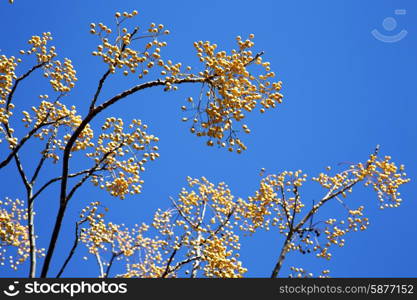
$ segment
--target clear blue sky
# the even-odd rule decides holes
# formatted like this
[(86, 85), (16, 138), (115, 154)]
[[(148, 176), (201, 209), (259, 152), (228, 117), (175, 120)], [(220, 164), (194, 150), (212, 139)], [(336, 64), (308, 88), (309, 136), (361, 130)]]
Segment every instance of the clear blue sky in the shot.
[[(185, 184), (186, 176), (198, 177), (205, 176), (213, 182), (226, 181), (236, 196), (246, 197), (254, 192), (259, 182), (259, 171), (263, 166), (269, 172), (301, 169), (313, 176), (322, 171), (326, 165), (336, 166), (341, 162), (365, 161), (376, 145), (380, 143), (382, 154), (391, 154), (396, 162), (405, 164), (412, 181), (402, 189), (403, 205), (398, 209), (378, 211), (376, 194), (360, 188), (349, 200), (352, 206), (364, 204), (371, 224), (367, 231), (350, 235), (344, 248), (334, 251), (330, 262), (310, 256), (290, 255), (284, 266), (283, 275), (287, 274), (290, 266), (303, 267), (314, 273), (329, 268), (333, 277), (415, 277), (417, 273), (416, 247), (417, 143), (417, 2), (412, 0), (336, 1), (329, 0), (269, 1), (205, 1), (200, 3), (193, 1), (31, 1), (17, 0), (11, 6), (4, 0), (0, 2), (1, 54), (12, 55), (24, 46), (30, 35), (51, 31), (60, 57), (70, 57), (76, 69), (79, 81), (71, 97), (65, 98), (65, 103), (75, 105), (84, 113), (105, 65), (90, 55), (98, 41), (88, 33), (90, 22), (111, 24), (114, 12), (138, 10), (140, 15), (133, 20), (145, 26), (152, 21), (165, 24), (171, 31), (164, 57), (198, 67), (192, 42), (208, 39), (228, 51), (234, 46), (235, 36), (255, 33), (256, 49), (265, 51), (265, 59), (271, 62), (272, 68), (283, 83), (284, 104), (262, 116), (250, 116), (251, 135), (245, 137), (249, 149), (240, 156), (220, 149), (205, 147), (204, 142), (188, 133), (188, 125), (182, 124), (180, 108), (186, 96), (197, 95), (197, 87), (187, 86), (174, 93), (163, 93), (161, 89), (149, 90), (126, 99), (106, 114), (126, 119), (139, 118), (149, 125), (149, 131), (159, 137), (161, 158), (152, 164), (144, 175), (145, 185), (141, 195), (123, 200), (111, 199), (104, 193), (87, 185), (73, 199), (53, 262), (61, 262), (64, 251), (72, 241), (74, 219), (81, 207), (94, 200), (100, 200), (111, 209), (111, 220), (128, 224), (147, 222), (155, 209), (169, 207), (168, 197), (176, 195)], [(275, 232), (261, 233), (243, 241), (242, 258), (249, 271), (246, 276), (260, 277), (269, 276), (279, 252), (282, 241)], [(46, 247), (57, 206), (58, 196), (56, 186), (36, 202), (39, 243)], [(0, 171), (0, 198), (24, 198), (24, 190), (12, 167)], [(16, 96), (16, 103), (30, 106), (37, 101), (36, 94), (51, 93), (44, 80), (40, 77), (28, 81)], [(96, 276), (98, 271), (93, 260), (86, 262), (79, 259), (85, 254), (80, 251), (64, 276)], [(103, 97), (115, 94), (135, 83), (116, 79), (106, 86)], [(386, 36), (393, 36), (407, 29), (408, 36), (395, 43), (380, 42), (370, 32), (375, 29)], [(318, 190), (309, 187), (303, 195), (306, 204), (311, 202)], [(26, 272), (15, 272), (2, 267), (0, 276), (26, 276)], [(22, 158), (30, 169), (33, 148), (28, 147)], [(343, 214), (343, 209), (337, 206), (327, 209), (328, 216)], [(49, 168), (48, 177), (59, 173), (59, 168)], [(406, 15), (395, 15), (395, 9), (406, 9)]]

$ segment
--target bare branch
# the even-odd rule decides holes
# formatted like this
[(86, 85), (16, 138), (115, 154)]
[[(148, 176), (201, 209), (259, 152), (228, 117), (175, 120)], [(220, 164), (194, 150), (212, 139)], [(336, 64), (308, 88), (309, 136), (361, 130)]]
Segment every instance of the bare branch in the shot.
[(76, 222), (75, 227), (75, 238), (72, 246), (69, 252), (67, 257), (64, 262), (56, 276), (56, 278), (60, 278), (60, 277), (64, 271), (69, 262), (72, 258), (78, 245), (79, 239), (79, 225), (80, 225), (86, 221), (86, 219), (83, 220), (79, 222)]
[(122, 252), (116, 253), (113, 252), (106, 269), (104, 276), (104, 278), (108, 278), (108, 277), (110, 273), (111, 268), (113, 265), (115, 259), (122, 254)]
[(55, 129), (54, 132), (49, 138), (42, 152), (41, 151), (42, 156), (38, 164), (30, 181), (30, 184), (33, 186), (41, 169), (42, 169), (43, 165), (47, 158), (46, 154), (47, 154), (50, 145), (57, 134), (57, 129)]
[(11, 91), (8, 96), (7, 101), (6, 107), (6, 111), (8, 111), (9, 107), (10, 102), (11, 103), (13, 95), (19, 84), (19, 83), (27, 77), (34, 71), (39, 68), (43, 67), (47, 62), (43, 62), (36, 65), (29, 70), (24, 74), (17, 78), (13, 86)]
[[(3, 160), (0, 164), (0, 169), (6, 166), (14, 156), (16, 154), (17, 154), (20, 149), (32, 136), (38, 132), (38, 130), (46, 126), (52, 125), (57, 123), (61, 120), (67, 117), (68, 116), (63, 116), (52, 122), (43, 123), (45, 122), (43, 121), (41, 122), (37, 125), (24, 136), (19, 142), (12, 150), (9, 154), (6, 159)], [(47, 115), (44, 120), (48, 117)], [(11, 138), (11, 133), (10, 136)]]
[(105, 274), (104, 275), (104, 270), (103, 263), (100, 256), (99, 251), (96, 251), (95, 255), (100, 272), (100, 278), (104, 278)]
[(174, 271), (172, 270), (170, 270), (170, 266), (173, 261), (174, 258), (178, 251), (182, 245), (184, 240), (185, 235), (183, 235), (179, 244), (175, 246), (174, 245), (174, 249), (169, 258), (167, 262), (167, 264), (164, 273), (160, 276), (163, 278), (164, 278), (170, 273)]

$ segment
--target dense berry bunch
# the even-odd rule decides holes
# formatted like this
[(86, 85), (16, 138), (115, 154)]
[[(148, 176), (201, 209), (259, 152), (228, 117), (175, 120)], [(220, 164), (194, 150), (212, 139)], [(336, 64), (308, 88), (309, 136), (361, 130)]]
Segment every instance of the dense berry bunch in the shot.
[[(13, 83), (16, 78), (15, 71), (17, 64), (16, 58), (13, 56), (8, 58), (3, 54), (0, 58), (0, 143), (2, 139), (1, 135), (7, 135), (7, 132), (5, 131), (4, 126), (8, 126), (9, 120), (13, 114), (12, 109), (14, 108), (14, 104), (10, 103), (7, 99), (12, 90)], [(17, 141), (9, 141), (9, 143), (13, 145)]]
[[(29, 128), (36, 133), (32, 135), (42, 140), (49, 139), (49, 148), (42, 154), (53, 159), (55, 163), (59, 160), (58, 150), (65, 150), (66, 141), (72, 136), (68, 131), (73, 132), (79, 125), (82, 121), (82, 117), (78, 115), (74, 105), (70, 108), (58, 101), (48, 101), (49, 95), (40, 95), (41, 101), (38, 107), (33, 106), (32, 109), (33, 113), (31, 114), (26, 111), (22, 112), (23, 116), (22, 121), (25, 127)], [(93, 135), (94, 137), (93, 131), (88, 124), (81, 134), (70, 151), (75, 151), (84, 150), (94, 145), (92, 141)], [(64, 135), (60, 137), (59, 132), (60, 132)]]
[(365, 185), (370, 186), (376, 191), (380, 204), (381, 209), (389, 207), (398, 207), (402, 200), (398, 191), (398, 189), (401, 185), (410, 181), (407, 175), (404, 171), (404, 166), (397, 167), (395, 163), (391, 161), (391, 156), (386, 156), (382, 158), (379, 158), (375, 155), (371, 155), (366, 164), (359, 164), (353, 167), (353, 174), (359, 179), (365, 181)]
[(319, 182), (321, 186), (329, 190), (329, 193), (339, 193), (346, 198), (346, 193), (352, 191), (351, 187), (358, 182), (363, 181), (366, 186), (372, 186), (377, 193), (381, 209), (388, 207), (398, 207), (402, 200), (399, 196), (398, 188), (402, 185), (410, 181), (406, 173), (403, 172), (404, 166), (397, 167), (395, 163), (390, 161), (392, 157), (386, 156), (382, 159), (373, 154), (372, 154), (366, 163), (360, 163), (356, 165), (351, 165), (349, 169), (331, 176), (321, 172), (318, 177), (313, 178), (313, 180)]
[[(176, 254), (180, 252), (188, 258), (185, 262), (175, 259), (168, 261), (164, 277), (176, 276), (180, 266), (184, 268), (183, 274), (195, 277), (202, 271), (205, 277), (240, 277), (246, 272), (238, 258), (240, 253), (233, 253), (240, 249), (239, 236), (234, 232), (234, 228), (237, 223), (233, 220), (235, 215), (236, 205), (234, 198), (227, 186), (223, 183), (215, 185), (203, 177), (199, 179), (188, 178), (188, 183), (191, 190), (183, 189), (176, 200), (172, 200), (174, 208), (167, 211), (158, 210), (154, 217), (153, 227), (159, 231), (167, 240), (167, 244), (164, 248), (166, 254)], [(185, 263), (190, 264), (188, 268)]]
[(112, 196), (116, 196), (122, 199), (128, 194), (137, 194), (141, 192), (143, 181), (140, 177), (140, 173), (145, 171), (145, 163), (152, 161), (159, 157), (158, 147), (152, 144), (160, 140), (153, 135), (146, 132), (147, 125), (138, 120), (133, 120), (129, 126), (130, 132), (125, 132), (123, 128), (124, 124), (122, 120), (112, 117), (107, 119), (101, 128), (102, 132), (97, 139), (96, 145), (93, 152), (87, 153), (87, 156), (93, 158), (98, 168), (108, 171), (108, 176), (94, 176), (92, 179), (94, 184), (108, 191)]
[[(364, 206), (352, 210), (338, 197), (344, 195), (344, 191), (352, 189), (354, 185), (360, 182), (367, 183), (370, 178), (377, 180), (376, 175), (396, 171), (393, 165), (386, 161), (390, 158), (385, 157), (382, 162), (372, 155), (366, 165), (359, 164), (333, 176), (322, 174), (315, 180), (328, 190), (325, 196), (310, 209), (306, 209), (306, 205), (302, 200), (300, 191), (308, 177), (301, 171), (285, 171), (278, 174), (270, 174), (263, 178), (255, 195), (244, 199), (240, 198), (236, 200), (227, 186), (223, 183), (215, 185), (203, 177), (199, 179), (188, 178), (189, 189), (182, 189), (176, 200), (172, 199), (173, 207), (165, 211), (158, 209), (153, 217), (152, 227), (159, 235), (151, 241), (159, 241), (158, 254), (153, 266), (145, 268), (139, 264), (129, 264), (128, 277), (147, 276), (145, 270), (153, 269), (152, 277), (174, 277), (188, 275), (195, 278), (200, 273), (207, 277), (241, 277), (246, 271), (239, 260), (240, 240), (239, 231), (254, 233), (258, 229), (269, 229), (275, 226), (286, 238), (282, 256), (291, 251), (299, 252), (303, 254), (314, 253), (319, 257), (331, 259), (330, 247), (334, 245), (341, 247), (345, 245), (345, 236), (350, 232), (362, 231), (368, 228), (369, 220), (363, 214)], [(326, 202), (333, 198), (342, 203), (347, 211), (347, 217), (338, 221), (334, 218), (313, 222), (313, 217)], [(293, 268), (291, 277), (310, 277), (313, 275), (301, 268)], [(404, 177), (401, 182), (397, 182), (396, 188), (409, 181)], [(324, 270), (319, 277), (328, 277), (329, 270)], [(157, 250), (151, 246), (146, 253), (152, 253)], [(379, 168), (388, 169), (386, 172), (375, 171)], [(406, 174), (393, 176), (398, 178)], [(360, 177), (365, 171), (367, 175)], [(374, 163), (378, 168), (373, 168)]]
[[(160, 24), (151, 23), (146, 32), (142, 33), (140, 28), (136, 27), (130, 33), (126, 27), (121, 27), (122, 23), (138, 14), (136, 10), (131, 13), (124, 12), (123, 14), (118, 12), (115, 14), (116, 20), (116, 33), (113, 39), (112, 29), (102, 23), (97, 24), (93, 23), (90, 24), (90, 33), (98, 36), (101, 40), (101, 44), (97, 46), (97, 51), (91, 52), (95, 56), (102, 57), (103, 61), (108, 64), (110, 73), (116, 73), (116, 69), (122, 69), (125, 76), (131, 73), (137, 73), (139, 78), (146, 76), (155, 65), (164, 66), (164, 62), (161, 59), (161, 48), (166, 46), (167, 42), (162, 42), (157, 39), (160, 35), (169, 34), (169, 30), (164, 30), (164, 25)], [(133, 41), (144, 38), (151, 40), (144, 45), (141, 51), (135, 49), (130, 46)]]
[[(273, 108), (282, 101), (282, 96), (279, 92), (281, 88), (281, 82), (273, 82), (269, 80), (275, 77), (275, 73), (271, 71), (269, 62), (262, 62), (261, 53), (255, 55), (251, 49), (254, 45), (252, 33), (247, 40), (243, 41), (241, 37), (237, 37), (238, 50), (232, 50), (231, 54), (221, 51), (216, 52), (217, 45), (201, 41), (193, 43), (201, 62), (205, 63), (205, 70), (197, 75), (204, 78), (205, 85), (198, 100), (189, 97), (189, 107), (184, 105), (183, 109), (193, 112), (191, 132), (199, 136), (208, 136), (208, 146), (216, 144), (222, 147), (227, 147), (232, 152), (235, 148), (238, 153), (247, 148), (237, 136), (236, 123), (244, 119), (246, 112), (250, 112), (259, 106), (262, 113), (265, 109)], [(258, 65), (263, 68), (263, 72), (249, 71), (251, 64)], [(248, 126), (243, 124), (241, 129), (246, 133), (250, 133)], [(185, 117), (184, 121), (189, 120)]]
[[(4, 105), (13, 85), (13, 81), (17, 78), (15, 74), (15, 70), (17, 66), (17, 60), (14, 56), (8, 57), (4, 55), (0, 55), (0, 100), (0, 104)], [(1, 123), (4, 123), (3, 119)]]
[(48, 47), (47, 43), (53, 39), (50, 32), (45, 32), (40, 36), (32, 36), (28, 42), (30, 46), (29, 50), (20, 50), (20, 54), (25, 55), (35, 55), (38, 63), (46, 63), (52, 61), (57, 55), (55, 46)]
[[(120, 260), (123, 259), (127, 260), (127, 273), (119, 275), (122, 277), (158, 277), (161, 273), (163, 269), (156, 267), (162, 260), (159, 250), (163, 242), (145, 237), (144, 234), (150, 227), (144, 224), (130, 229), (123, 225), (115, 224), (111, 222), (106, 223), (104, 220), (104, 212), (99, 212), (103, 210), (99, 202), (93, 202), (81, 211), (79, 224), (87, 223), (81, 228), (80, 240), (88, 249), (89, 253), (95, 256), (100, 267), (100, 276), (103, 277), (109, 275), (104, 272), (104, 267), (109, 266), (110, 262), (103, 261), (101, 257), (101, 252), (110, 251), (112, 256), (112, 263), (114, 259)], [(136, 261), (135, 256), (140, 255), (141, 260), (137, 262), (133, 262), (129, 259)]]
[[(24, 201), (18, 199), (14, 200), (7, 198), (0, 202), (0, 265), (4, 265), (7, 261), (11, 268), (15, 270), (29, 258), (29, 239), (28, 228), (26, 224), (27, 220), (27, 210)], [(38, 249), (37, 254), (42, 256), (43, 249)], [(6, 258), (6, 254), (8, 249), (10, 250), (10, 255)]]
[(254, 196), (250, 196), (247, 201), (240, 200), (241, 212), (243, 218), (242, 222), (241, 229), (253, 233), (259, 228), (263, 228), (269, 230), (271, 226), (278, 227), (281, 233), (287, 232), (290, 227), (290, 223), (293, 222), (293, 217), (300, 212), (304, 205), (301, 201), (298, 189), (306, 179), (307, 175), (299, 171), (285, 171), (281, 173), (269, 175), (262, 179), (259, 187)]
[(54, 91), (65, 93), (70, 91), (74, 87), (77, 80), (76, 73), (71, 60), (65, 57), (64, 62), (55, 59), (57, 55), (55, 46), (48, 47), (48, 42), (52, 40), (51, 32), (46, 32), (39, 36), (32, 36), (28, 42), (31, 47), (29, 50), (20, 50), (20, 54), (25, 55), (35, 55), (39, 66), (43, 68), (45, 77), (50, 79), (50, 84)]
[[(9, 122), (14, 106), (12, 102), (12, 97), (13, 93), (16, 88), (19, 81), (24, 79), (37, 69), (42, 67), (45, 77), (50, 78), (49, 82), (54, 91), (60, 92), (60, 97), (69, 92), (75, 85), (75, 81), (77, 81), (76, 72), (73, 67), (71, 60), (65, 58), (63, 63), (55, 59), (57, 55), (54, 46), (48, 47), (48, 43), (52, 38), (50, 33), (46, 32), (39, 36), (32, 36), (28, 42), (30, 46), (29, 50), (20, 50), (20, 55), (35, 55), (37, 64), (19, 77), (14, 73), (18, 62), (21, 62), (21, 58), (16, 59), (14, 56), (8, 58), (4, 55), (0, 57), (0, 124), (1, 122), (0, 132), (5, 135), (11, 149), (15, 148), (18, 144), (18, 138), (13, 136), (14, 130)], [(26, 138), (30, 138), (38, 129), (43, 128), (44, 132), (39, 135), (43, 136), (48, 131), (45, 127), (51, 125), (56, 126), (59, 122), (52, 123), (47, 121), (48, 116), (44, 119), (38, 119), (37, 128)], [(25, 126), (28, 127), (28, 121), (31, 119), (27, 112), (24, 111), (25, 118), (24, 119)], [(40, 104), (49, 112), (51, 108), (45, 108), (45, 102)], [(46, 106), (52, 106), (56, 104), (49, 103)]]
[(45, 70), (44, 75), (45, 77), (50, 78), (50, 82), (51, 86), (55, 91), (64, 93), (69, 91), (75, 86), (75, 82), (78, 80), (76, 76), (76, 72), (74, 68), (70, 59), (65, 58), (63, 63), (58, 60), (51, 62), (45, 65), (44, 70)]

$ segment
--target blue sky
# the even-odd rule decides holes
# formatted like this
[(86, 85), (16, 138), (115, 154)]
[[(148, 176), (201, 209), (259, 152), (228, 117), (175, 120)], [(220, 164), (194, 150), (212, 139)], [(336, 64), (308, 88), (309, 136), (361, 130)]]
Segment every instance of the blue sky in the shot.
[[(350, 235), (345, 247), (333, 252), (333, 259), (329, 262), (310, 256), (290, 255), (284, 266), (283, 275), (287, 274), (290, 266), (302, 267), (314, 273), (329, 268), (333, 277), (416, 277), (417, 262), (414, 251), (417, 246), (416, 204), (417, 106), (417, 3), (411, 0), (337, 1), (326, 0), (270, 1), (214, 1), (198, 3), (194, 1), (167, 1), (157, 5), (151, 1), (30, 1), (16, 0), (14, 5), (0, 1), (0, 25), (2, 29), (1, 54), (15, 55), (32, 35), (51, 31), (60, 57), (70, 57), (76, 69), (79, 81), (71, 96), (64, 103), (76, 105), (80, 112), (85, 112), (99, 78), (106, 66), (90, 54), (98, 43), (88, 32), (90, 22), (112, 24), (114, 12), (138, 10), (140, 15), (133, 20), (144, 27), (151, 22), (164, 24), (173, 33), (165, 39), (169, 46), (162, 51), (165, 58), (199, 67), (192, 43), (199, 40), (208, 40), (218, 44), (220, 49), (232, 50), (237, 35), (255, 34), (256, 49), (265, 51), (264, 59), (271, 62), (272, 69), (283, 83), (284, 104), (262, 116), (254, 115), (247, 119), (253, 134), (244, 136), (248, 150), (242, 155), (207, 147), (203, 141), (188, 133), (188, 126), (181, 122), (180, 106), (184, 104), (186, 96), (198, 95), (198, 87), (180, 87), (178, 92), (163, 93), (161, 89), (147, 90), (122, 101), (104, 116), (113, 115), (128, 120), (139, 118), (149, 125), (149, 130), (160, 138), (160, 159), (150, 165), (144, 175), (144, 190), (141, 195), (123, 200), (113, 199), (88, 185), (76, 195), (70, 207), (53, 262), (60, 262), (73, 236), (74, 217), (89, 201), (100, 200), (111, 209), (112, 220), (129, 224), (147, 222), (156, 208), (168, 208), (170, 196), (175, 196), (186, 183), (186, 176), (198, 177), (205, 176), (213, 182), (226, 181), (236, 196), (246, 197), (255, 191), (259, 182), (259, 169), (264, 168), (269, 172), (301, 169), (313, 177), (328, 165), (336, 167), (339, 163), (364, 161), (377, 144), (381, 144), (381, 153), (392, 155), (395, 162), (406, 165), (406, 171), (413, 181), (402, 188), (403, 205), (397, 209), (378, 211), (376, 195), (361, 188), (351, 196), (348, 203), (365, 205), (371, 224), (367, 231)], [(243, 242), (242, 259), (249, 270), (248, 277), (269, 277), (283, 241), (275, 232), (262, 232)], [(36, 203), (39, 243), (46, 247), (58, 203), (57, 185)], [(0, 171), (0, 197), (24, 198), (24, 189), (11, 166)], [(16, 103), (31, 107), (40, 93), (50, 93), (44, 80), (39, 76), (27, 81), (16, 97)], [(70, 265), (65, 276), (97, 276), (95, 263), (77, 260)], [(114, 78), (105, 88), (102, 99), (132, 86), (136, 81)], [(409, 33), (397, 43), (387, 43), (376, 39), (370, 32), (375, 29), (386, 36), (393, 36), (405, 30)], [(315, 187), (306, 189), (303, 197), (307, 204), (320, 195)], [(15, 272), (3, 267), (0, 276), (26, 276), (26, 271)], [(34, 148), (28, 147), (22, 157), (29, 169)], [(343, 208), (331, 205), (325, 212), (330, 216), (343, 214)], [(57, 175), (60, 169), (50, 167), (44, 178)], [(395, 9), (405, 9), (407, 14), (395, 14)], [(80, 250), (75, 259), (84, 255)]]

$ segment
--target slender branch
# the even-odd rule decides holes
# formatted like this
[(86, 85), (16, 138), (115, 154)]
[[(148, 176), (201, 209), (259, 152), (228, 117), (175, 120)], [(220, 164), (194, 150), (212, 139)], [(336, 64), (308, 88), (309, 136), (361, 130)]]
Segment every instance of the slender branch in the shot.
[(79, 225), (80, 225), (86, 221), (87, 220), (83, 220), (79, 222), (76, 222), (75, 227), (75, 238), (72, 246), (65, 261), (64, 262), (56, 276), (56, 278), (60, 278), (60, 277), (64, 271), (69, 262), (72, 258), (78, 245), (79, 239)]
[(176, 203), (174, 199), (171, 196), (170, 198), (175, 208), (183, 219), (194, 229), (197, 229), (197, 225), (192, 222), (182, 211)]
[[(100, 94), (104, 83), (108, 77), (111, 73), (111, 71), (109, 68), (103, 75), (99, 81), (99, 83), (97, 89), (93, 98), (90, 105), (89, 110), (90, 112), (94, 110), (95, 106), (96, 103)], [(120, 53), (118, 57), (119, 58), (126, 48), (126, 44), (124, 43), (123, 42)], [(131, 34), (130, 40), (132, 40), (133, 37), (137, 32), (139, 28), (137, 27), (136, 27)], [(116, 63), (113, 63), (113, 67), (115, 67)]]
[(264, 54), (264, 51), (262, 51), (258, 53), (247, 63), (246, 63), (245, 67), (251, 64)]
[[(297, 201), (298, 203), (300, 197), (299, 195), (297, 186), (294, 186), (293, 190), (294, 196), (295, 194), (293, 211), (290, 222), (288, 217), (287, 220), (289, 223), (289, 231), (287, 235), (286, 239), (280, 253), (279, 258), (275, 266), (271, 275), (271, 278), (275, 278), (277, 277), (288, 252), (289, 249), (288, 249), (291, 242), (294, 234), (297, 230), (294, 229), (294, 225), (296, 212), (297, 208)], [(289, 211), (288, 214), (289, 216)]]
[(97, 262), (99, 267), (100, 273), (100, 278), (104, 278), (105, 274), (104, 273), (104, 269), (99, 252), (97, 251), (95, 254)]
[(115, 259), (122, 254), (122, 252), (116, 253), (113, 252), (106, 269), (104, 276), (104, 278), (108, 278), (108, 277), (110, 273), (110, 271)]
[(36, 65), (29, 70), (24, 74), (17, 78), (13, 86), (11, 91), (8, 96), (7, 101), (6, 107), (6, 111), (8, 111), (9, 107), (10, 102), (11, 103), (13, 95), (16, 89), (20, 82), (30, 75), (32, 72), (39, 68), (43, 67), (47, 62), (43, 62), (37, 65)]
[(67, 117), (68, 116), (63, 116), (52, 122), (43, 123), (45, 122), (43, 121), (37, 125), (24, 136), (19, 142), (12, 150), (9, 154), (6, 159), (3, 160), (0, 164), (0, 169), (6, 166), (14, 156), (16, 154), (17, 154), (20, 149), (32, 136), (38, 132), (38, 130), (46, 126), (52, 125)]
[(176, 264), (169, 272), (170, 273), (177, 271), (180, 267), (184, 265), (194, 261), (199, 260), (202, 258), (198, 256), (196, 256), (194, 257), (188, 258)]
[[(204, 202), (202, 211), (201, 213), (199, 222), (198, 222), (196, 230), (198, 231), (198, 243), (196, 251), (196, 256), (201, 258), (202, 254), (202, 245), (201, 241), (203, 237), (201, 232), (199, 228), (203, 222), (205, 216), (207, 204), (207, 200), (203, 194), (203, 202)], [(201, 263), (201, 259), (196, 259), (194, 263), (193, 268), (191, 274), (191, 278), (193, 278), (197, 277), (197, 274)]]
[(96, 92), (90, 105), (89, 111), (93, 111), (95, 107), (96, 102), (100, 93), (102, 89), (102, 87), (104, 83), (107, 78), (111, 73), (110, 69), (109, 68), (103, 75), (99, 81), (99, 83)]
[(175, 246), (173, 251), (170, 256), (167, 262), (167, 264), (164, 273), (160, 276), (163, 278), (165, 278), (168, 274), (172, 272), (172, 270), (170, 270), (170, 266), (173, 261), (174, 258), (178, 251), (182, 245), (185, 237), (185, 235), (183, 235), (179, 244)]
[(78, 188), (82, 186), (85, 182), (97, 169), (95, 168), (91, 168), (86, 174), (71, 190), (67, 197), (66, 201), (69, 201), (72, 197)]
[(14, 156), (15, 162), (19, 173), (23, 183), (28, 193), (32, 188), (28, 180), (25, 172), (23, 169), (23, 167), (19, 157), (17, 153)]
[(49, 148), (50, 145), (57, 134), (57, 129), (55, 129), (54, 132), (54, 134), (51, 134), (42, 152), (41, 151), (42, 156), (36, 168), (30, 181), (30, 184), (33, 186), (39, 174), (41, 169), (42, 169), (43, 165), (47, 158), (46, 153), (48, 152)]
[(294, 201), (294, 205), (292, 217), (290, 226), (290, 230), (292, 231), (294, 227), (295, 216), (296, 214), (297, 206), (297, 202), (298, 202), (300, 197), (299, 195), (297, 186), (294, 186), (293, 192), (294, 192), (295, 197)]
[[(35, 277), (36, 273), (36, 238), (34, 230), (34, 220), (33, 201), (31, 201), (33, 188), (31, 183), (28, 180), (23, 168), (21, 161), (20, 160), (17, 151), (13, 156), (15, 160), (16, 165), (19, 174), (26, 189), (27, 199), (28, 221), (28, 228), (29, 250), (30, 264), (29, 273), (29, 277), (31, 278)], [(3, 124), (6, 131), (7, 136), (10, 137), (12, 136), (11, 131), (7, 123)]]
[[(197, 257), (201, 257), (202, 247), (202, 241), (201, 243), (203, 237), (202, 236), (201, 231), (198, 231), (197, 237), (198, 241), (196, 252)], [(201, 263), (201, 259), (196, 259), (198, 260), (195, 260), (192, 270), (190, 278), (196, 278), (198, 273), (199, 268)]]
[(231, 209), (231, 210), (228, 214), (225, 220), (220, 224), (219, 225), (217, 229), (213, 232), (209, 235), (211, 236), (213, 236), (215, 235), (223, 228), (225, 227), (230, 220), (230, 219), (234, 213), (236, 209), (236, 206)]
[(285, 214), (288, 227), (291, 227), (290, 218), (290, 214), (287, 208), (287, 204), (285, 194), (284, 187), (282, 186), (280, 186), (280, 188), (282, 199), (281, 206), (283, 207)]
[[(33, 200), (40, 195), (43, 191), (45, 189), (50, 185), (55, 182), (59, 181), (63, 178), (61, 177), (62, 176), (51, 179), (47, 182), (32, 196), (32, 200)], [(89, 169), (87, 170), (79, 171), (79, 172), (71, 174), (68, 175), (68, 178), (71, 178), (76, 177), (87, 173), (91, 170)]]
[[(335, 187), (331, 188), (321, 200), (315, 205), (314, 204), (312, 208), (304, 217), (295, 227), (292, 225), (283, 246), (278, 260), (273, 270), (271, 277), (273, 278), (277, 277), (287, 254), (289, 245), (292, 239), (294, 233), (299, 231), (306, 223), (309, 219), (313, 217), (314, 215), (325, 203), (334, 198), (336, 198), (341, 194), (345, 192), (350, 189), (362, 180), (356, 179), (338, 191), (334, 191)], [(373, 155), (377, 157), (380, 147), (381, 146), (377, 145), (374, 151)], [(370, 162), (366, 163), (366, 168), (370, 167)]]
[(292, 239), (293, 231), (290, 231), (288, 234), (280, 253), (279, 258), (275, 266), (271, 275), (271, 278), (275, 278), (278, 277), (279, 272), (286, 257), (290, 243), (290, 242)]
[(36, 275), (36, 267), (37, 263), (36, 258), (36, 239), (34, 223), (34, 202), (30, 199), (32, 199), (32, 188), (31, 188), (27, 195), (27, 199), (28, 219), (27, 221), (28, 225), (29, 252), (30, 260), (29, 277), (33, 279)]
[(350, 184), (346, 186), (342, 189), (334, 193), (329, 193), (332, 191), (328, 191), (330, 192), (326, 194), (326, 196), (321, 199), (318, 204), (315, 205), (307, 214), (297, 225), (294, 230), (297, 231), (315, 214), (321, 206), (323, 206), (325, 203), (341, 194), (347, 190), (348, 190), (358, 183), (361, 180), (356, 180)]

